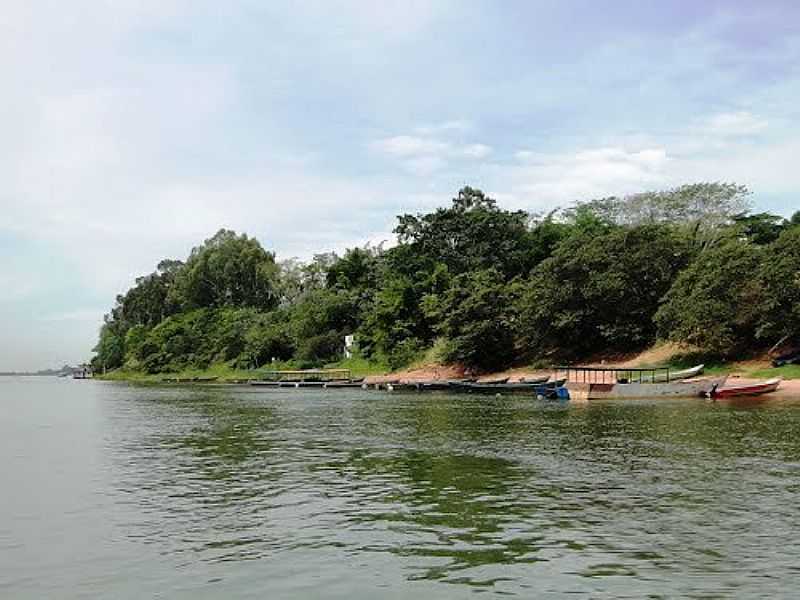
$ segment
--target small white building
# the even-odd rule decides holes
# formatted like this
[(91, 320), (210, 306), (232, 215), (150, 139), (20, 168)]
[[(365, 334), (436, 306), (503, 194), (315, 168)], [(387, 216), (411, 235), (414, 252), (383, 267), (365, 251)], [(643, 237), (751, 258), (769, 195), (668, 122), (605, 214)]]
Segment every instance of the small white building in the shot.
[(352, 352), (354, 344), (354, 334), (344, 336), (344, 355), (346, 359), (352, 358)]

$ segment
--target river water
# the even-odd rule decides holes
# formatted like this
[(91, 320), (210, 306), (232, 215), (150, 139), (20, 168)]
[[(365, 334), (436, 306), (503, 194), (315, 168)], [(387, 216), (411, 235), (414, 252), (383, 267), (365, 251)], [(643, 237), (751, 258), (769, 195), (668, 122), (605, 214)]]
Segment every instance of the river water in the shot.
[(271, 390), (217, 387), (148, 387), (90, 381), (0, 378), (0, 598), (115, 598), (272, 598), (463, 598), (475, 593), (536, 598), (758, 598), (797, 598), (800, 573), (800, 399), (734, 407), (700, 400), (607, 402), (578, 406), (520, 398), (502, 399), (469, 396), (398, 394), (352, 390)]

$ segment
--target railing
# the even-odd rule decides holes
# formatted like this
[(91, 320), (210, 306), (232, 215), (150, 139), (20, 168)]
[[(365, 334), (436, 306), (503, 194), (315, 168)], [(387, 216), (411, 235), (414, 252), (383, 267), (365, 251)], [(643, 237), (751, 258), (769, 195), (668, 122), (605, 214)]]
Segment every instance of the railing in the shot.
[(351, 369), (309, 369), (307, 370), (263, 370), (258, 371), (258, 376), (264, 380), (287, 381), (320, 381), (351, 380)]
[(650, 368), (619, 368), (597, 367), (554, 366), (554, 379), (565, 378), (569, 381), (585, 383), (617, 383), (628, 382), (633, 383), (670, 382), (670, 367)]

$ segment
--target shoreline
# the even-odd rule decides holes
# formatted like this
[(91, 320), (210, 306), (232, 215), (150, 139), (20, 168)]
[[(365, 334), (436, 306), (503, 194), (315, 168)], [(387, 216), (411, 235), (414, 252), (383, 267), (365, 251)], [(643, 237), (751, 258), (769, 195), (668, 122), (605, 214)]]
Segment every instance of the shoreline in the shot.
[[(234, 370), (219, 364), (205, 370), (190, 370), (173, 373), (149, 374), (133, 371), (113, 371), (104, 375), (95, 375), (95, 380), (164, 385), (171, 384), (196, 384), (241, 385), (260, 379), (259, 370)], [(764, 361), (745, 361), (714, 365), (705, 370), (705, 375), (728, 375), (729, 381), (744, 384), (775, 377), (782, 377), (783, 381), (776, 395), (800, 395), (800, 364), (774, 368)], [(415, 383), (461, 379), (471, 376), (463, 367), (456, 365), (429, 365), (395, 371), (376, 372), (374, 368), (353, 370), (352, 379), (362, 379), (366, 385), (393, 383)], [(526, 367), (518, 367), (474, 376), (478, 382), (506, 378), (512, 383), (551, 374), (553, 369)], [(601, 363), (607, 368), (632, 366), (632, 361)]]

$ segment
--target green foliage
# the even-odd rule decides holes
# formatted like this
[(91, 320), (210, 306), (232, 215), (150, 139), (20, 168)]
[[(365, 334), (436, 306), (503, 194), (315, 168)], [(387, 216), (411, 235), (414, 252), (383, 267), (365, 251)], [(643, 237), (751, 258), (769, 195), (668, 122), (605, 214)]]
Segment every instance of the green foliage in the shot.
[(434, 308), (428, 309), (433, 311), (439, 323), (437, 330), (447, 338), (446, 360), (481, 370), (501, 369), (511, 363), (515, 357), (514, 315), (511, 289), (496, 270), (484, 270), (457, 276), (448, 290)]
[(129, 349), (126, 360), (128, 367), (138, 367), (149, 373), (174, 372), (189, 368), (204, 369), (214, 362), (229, 362), (247, 367), (259, 366), (253, 362), (263, 356), (257, 351), (265, 349), (258, 343), (263, 341), (265, 336), (263, 332), (265, 315), (253, 309), (198, 309), (169, 317), (144, 335), (136, 331), (137, 344)]
[(676, 275), (688, 262), (690, 254), (687, 242), (669, 227), (660, 224), (627, 228), (614, 228), (602, 235), (591, 229), (572, 236), (559, 245), (552, 257), (542, 262), (524, 284), (518, 304), (520, 313), (520, 331), (527, 355), (533, 357), (551, 352), (567, 357), (584, 356), (597, 351), (638, 349), (654, 341), (657, 330), (652, 320), (661, 297), (669, 288)]
[(656, 315), (655, 320), (663, 337), (670, 340), (690, 344), (723, 356), (730, 356), (751, 344), (754, 339), (763, 300), (763, 293), (757, 277), (761, 264), (763, 249), (743, 240), (731, 240), (703, 254), (681, 273), (665, 297), (663, 304)]
[(295, 347), (289, 331), (286, 314), (280, 310), (272, 313), (259, 314), (246, 332), (244, 337), (245, 341), (244, 348), (236, 360), (236, 364), (241, 368), (257, 368), (275, 360), (282, 361), (289, 361), (295, 353)]
[(307, 362), (316, 363), (338, 359), (343, 350), (344, 336), (353, 332), (357, 325), (358, 308), (352, 293), (341, 289), (320, 288), (307, 293), (291, 308), (289, 317), (291, 334), (297, 350), (297, 358)]
[(751, 215), (746, 214), (735, 216), (734, 221), (744, 236), (755, 244), (763, 245), (768, 244), (777, 240), (783, 231), (789, 226), (789, 222), (779, 216), (767, 213), (760, 213)]
[(257, 240), (222, 229), (202, 245), (193, 249), (182, 273), (180, 282), (185, 303), (189, 308), (252, 307), (269, 310), (278, 304), (277, 280), (278, 270), (273, 254), (266, 252)]
[(796, 343), (800, 342), (800, 226), (786, 230), (768, 249), (760, 271), (759, 283), (763, 291), (758, 337), (773, 342), (785, 337), (792, 340)]
[(423, 360), (452, 360), (478, 370), (502, 368), (519, 361), (545, 362), (556, 357), (578, 360), (597, 352), (630, 351), (654, 342), (658, 332), (669, 340), (697, 345), (703, 353), (728, 354), (800, 335), (800, 211), (789, 222), (771, 214), (748, 214), (748, 190), (735, 184), (701, 183), (668, 190), (592, 200), (541, 217), (504, 209), (478, 189), (464, 187), (449, 205), (423, 214), (398, 216), (398, 244), (391, 248), (352, 248), (341, 256), (322, 252), (306, 263), (293, 259), (280, 263), (254, 239), (224, 229), (193, 250), (185, 262), (166, 259), (117, 298), (100, 331), (93, 364), (97, 370), (122, 368), (139, 373), (196, 372), (206, 368), (255, 369), (264, 365), (319, 366), (342, 360), (344, 335), (355, 334), (360, 360), (396, 369)]
[(401, 215), (395, 231), (401, 244), (408, 244), (416, 255), (423, 257), (431, 264), (443, 263), (451, 273), (458, 274), (470, 271), (493, 268), (508, 277), (527, 272), (531, 267), (533, 241), (527, 224), (529, 215), (522, 211), (505, 211), (498, 208), (494, 200), (486, 196), (480, 190), (464, 187), (448, 208), (442, 208), (424, 215)]
[(107, 318), (100, 330), (98, 342), (94, 349), (95, 355), (92, 361), (92, 367), (97, 372), (103, 372), (108, 369), (116, 369), (123, 365), (125, 354), (125, 335), (118, 323)]

